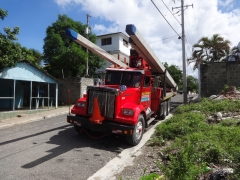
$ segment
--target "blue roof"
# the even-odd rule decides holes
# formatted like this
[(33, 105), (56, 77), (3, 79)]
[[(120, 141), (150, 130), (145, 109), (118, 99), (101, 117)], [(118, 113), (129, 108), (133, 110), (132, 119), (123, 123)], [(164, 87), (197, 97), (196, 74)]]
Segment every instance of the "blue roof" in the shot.
[(0, 73), (0, 79), (10, 79), (28, 81), (42, 82), (49, 83), (57, 83), (61, 82), (46, 72), (38, 68), (34, 65), (32, 64), (28, 61), (24, 60), (25, 61), (19, 61), (14, 67), (6, 68), (1, 72)]

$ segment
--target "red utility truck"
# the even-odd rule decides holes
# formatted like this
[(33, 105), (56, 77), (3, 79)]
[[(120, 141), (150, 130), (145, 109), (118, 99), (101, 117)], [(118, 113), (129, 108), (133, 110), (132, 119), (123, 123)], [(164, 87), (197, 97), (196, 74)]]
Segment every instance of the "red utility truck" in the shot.
[(128, 65), (122, 62), (82, 36), (71, 29), (66, 29), (66, 34), (75, 42), (87, 48), (115, 65), (106, 69), (105, 84), (97, 86), (88, 86), (86, 93), (83, 97), (79, 99), (71, 110), (71, 114), (67, 115), (67, 122), (73, 124), (77, 132), (81, 132), (83, 130), (90, 130), (106, 132), (108, 134), (114, 133), (125, 136), (128, 143), (132, 145), (137, 145), (141, 140), (144, 133), (144, 129), (156, 118), (163, 119), (167, 116), (170, 110), (171, 97), (176, 96), (176, 84), (163, 65), (145, 41), (137, 30), (135, 26), (130, 24), (126, 26), (126, 31), (130, 37), (129, 41), (133, 49), (131, 50)]

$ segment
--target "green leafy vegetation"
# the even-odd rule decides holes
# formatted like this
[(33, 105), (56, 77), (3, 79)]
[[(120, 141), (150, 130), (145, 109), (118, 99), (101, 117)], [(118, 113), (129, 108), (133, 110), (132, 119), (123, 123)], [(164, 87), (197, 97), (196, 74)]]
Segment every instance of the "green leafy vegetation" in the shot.
[(145, 175), (140, 178), (140, 180), (154, 180), (158, 178), (160, 176), (156, 173), (150, 173), (152, 174)]
[(165, 68), (166, 68), (170, 75), (171, 73), (172, 77), (176, 83), (179, 87), (181, 90), (182, 88), (182, 83), (183, 85), (182, 80), (183, 75), (182, 74), (182, 70), (180, 70), (178, 66), (174, 65), (167, 65), (169, 64), (165, 62), (164, 64), (163, 64)]
[[(183, 80), (182, 82), (183, 77), (182, 70), (180, 70), (178, 66), (174, 65), (167, 65), (169, 64), (165, 62), (163, 65), (164, 65), (164, 66), (171, 75), (175, 82), (178, 86), (178, 89), (181, 90), (183, 89)], [(192, 91), (198, 92), (198, 83), (197, 79), (190, 75), (188, 76), (187, 77), (187, 91), (189, 91), (194, 92)]]
[[(86, 52), (86, 48), (81, 46), (74, 42), (65, 34), (65, 29), (70, 28), (77, 32), (83, 36), (84, 36), (85, 25), (80, 22), (75, 21), (67, 16), (65, 15), (58, 15), (58, 20), (46, 29), (46, 36), (44, 40), (44, 44), (43, 48), (44, 52), (44, 58), (47, 64), (45, 69), (49, 73), (55, 77), (60, 78), (64, 75), (66, 77), (70, 77), (83, 76), (86, 71), (86, 63), (88, 57), (89, 71), (90, 75), (94, 74), (95, 70), (103, 66), (105, 62), (104, 60), (95, 54), (89, 51), (89, 53)], [(91, 42), (95, 43), (97, 38), (93, 33), (89, 33), (88, 37)]]
[(190, 75), (188, 75), (187, 78), (187, 93), (189, 91), (194, 92), (192, 91), (198, 92), (198, 80), (194, 77)]
[(235, 171), (233, 174), (229, 174), (229, 179), (234, 180), (240, 179), (240, 119), (236, 119), (230, 118), (222, 120), (220, 123), (215, 123), (209, 124), (207, 120), (211, 114), (219, 112), (225, 113), (232, 112), (239, 112), (240, 106), (240, 101), (227, 100), (215, 101), (210, 101), (204, 98), (201, 102), (193, 104), (184, 105), (177, 108), (173, 117), (160, 124), (156, 129), (155, 133), (152, 139), (153, 144), (164, 147), (163, 153), (165, 157), (159, 165), (160, 169), (168, 180), (195, 180), (205, 173), (205, 167), (212, 163), (219, 167), (226, 167), (231, 168)]
[(206, 37), (202, 37), (197, 43), (192, 46), (193, 50), (191, 57), (187, 59), (188, 63), (194, 63), (193, 69), (195, 70), (197, 67), (199, 63), (214, 62), (216, 62), (226, 58), (227, 54), (229, 53), (230, 47), (231, 42), (218, 34), (214, 34), (211, 38)]
[[(41, 53), (33, 49), (27, 49), (26, 47), (22, 47), (17, 41), (18, 40), (16, 36), (18, 35), (20, 31), (20, 27), (14, 27), (12, 28), (7, 27), (3, 28), (4, 33), (0, 32), (0, 72), (5, 68), (15, 66), (16, 63), (21, 60), (27, 60), (29, 61), (40, 68), (39, 63), (42, 59), (42, 57)], [(0, 8), (0, 18), (3, 20), (7, 17), (8, 13), (7, 11)]]

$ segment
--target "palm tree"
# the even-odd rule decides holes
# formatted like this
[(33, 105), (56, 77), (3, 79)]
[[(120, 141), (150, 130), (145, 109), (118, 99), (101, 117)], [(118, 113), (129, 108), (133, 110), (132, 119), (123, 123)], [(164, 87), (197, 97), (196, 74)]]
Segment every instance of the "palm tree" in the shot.
[(37, 50), (33, 49), (29, 49), (27, 52), (27, 59), (33, 63), (34, 64), (38, 66), (40, 65), (42, 60), (43, 60), (43, 55)]
[(208, 57), (208, 54), (205, 43), (205, 39), (203, 38), (199, 40), (199, 42), (193, 45), (193, 49), (194, 49), (192, 53), (192, 56), (191, 57), (187, 59), (189, 65), (190, 64), (194, 62), (195, 62), (193, 69), (195, 70), (196, 69), (198, 64), (205, 62)]
[(218, 34), (214, 34), (210, 39), (206, 37), (202, 37), (197, 43), (193, 45), (193, 49), (192, 56), (189, 58), (187, 60), (189, 64), (195, 62), (194, 69), (196, 69), (198, 64), (201, 63), (211, 62), (215, 62), (219, 61), (225, 57), (227, 53), (225, 52), (229, 51), (230, 47), (230, 41), (228, 40), (226, 40)]
[(214, 62), (219, 61), (224, 57), (226, 56), (226, 52), (230, 50), (230, 46), (231, 42), (228, 40), (226, 40), (218, 34), (214, 34), (213, 36), (208, 43), (209, 43), (209, 53), (210, 55), (208, 61)]

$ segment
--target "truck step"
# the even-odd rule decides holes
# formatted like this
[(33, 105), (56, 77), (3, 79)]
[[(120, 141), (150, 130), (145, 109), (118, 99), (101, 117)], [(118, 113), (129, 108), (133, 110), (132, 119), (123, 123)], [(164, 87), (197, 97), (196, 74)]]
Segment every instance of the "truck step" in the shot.
[(147, 121), (147, 125), (149, 126), (151, 122), (153, 122), (156, 118), (153, 117)]
[(152, 114), (154, 114), (155, 111), (151, 111), (150, 113), (146, 115), (146, 119), (150, 118)]

